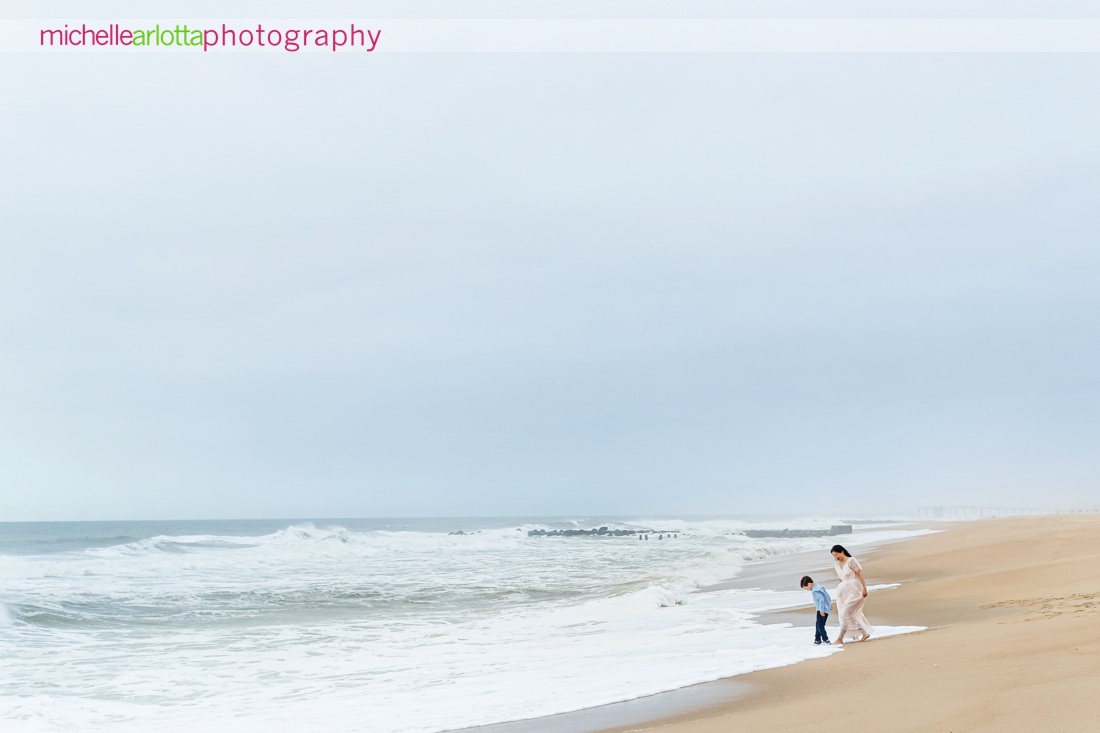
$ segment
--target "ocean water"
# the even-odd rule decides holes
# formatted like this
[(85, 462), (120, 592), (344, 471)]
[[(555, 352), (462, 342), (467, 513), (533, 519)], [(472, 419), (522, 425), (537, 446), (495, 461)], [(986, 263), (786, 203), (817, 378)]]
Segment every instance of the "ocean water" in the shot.
[[(696, 592), (735, 575), (745, 562), (831, 546), (833, 539), (749, 539), (737, 532), (754, 526), (825, 527), (840, 520), (827, 518), (765, 522), (659, 518), (358, 520), (0, 524), (0, 728), (6, 732), (43, 731), (195, 732), (284, 730), (371, 733), (426, 733), (576, 710), (832, 653), (807, 643), (806, 630), (756, 621), (761, 612), (807, 604), (808, 593), (742, 589)], [(600, 527), (656, 530), (646, 541), (633, 537), (528, 537), (527, 530)], [(852, 546), (918, 534), (886, 526), (862, 531), (843, 542)]]

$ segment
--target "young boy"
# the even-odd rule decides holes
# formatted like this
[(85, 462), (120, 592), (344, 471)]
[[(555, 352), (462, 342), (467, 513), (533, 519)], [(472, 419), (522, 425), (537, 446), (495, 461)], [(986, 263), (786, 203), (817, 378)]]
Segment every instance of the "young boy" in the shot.
[(831, 607), (831, 598), (823, 585), (814, 583), (810, 576), (804, 576), (801, 581), (801, 587), (805, 590), (812, 592), (815, 606), (816, 614), (815, 644), (830, 644), (825, 626)]

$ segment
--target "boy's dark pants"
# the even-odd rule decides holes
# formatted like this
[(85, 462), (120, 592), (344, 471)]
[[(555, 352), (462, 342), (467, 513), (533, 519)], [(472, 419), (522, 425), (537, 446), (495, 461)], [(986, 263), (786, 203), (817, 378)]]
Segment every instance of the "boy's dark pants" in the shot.
[(820, 612), (815, 611), (816, 622), (815, 639), (815, 643), (819, 642), (824, 643), (829, 643), (829, 639), (825, 627), (828, 615), (822, 616)]

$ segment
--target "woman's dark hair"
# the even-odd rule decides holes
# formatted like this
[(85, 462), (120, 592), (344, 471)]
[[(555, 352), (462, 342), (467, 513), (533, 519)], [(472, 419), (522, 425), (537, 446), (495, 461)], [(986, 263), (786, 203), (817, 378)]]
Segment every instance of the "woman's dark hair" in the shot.
[(834, 545), (830, 551), (831, 552), (839, 552), (848, 557), (852, 557), (850, 553), (841, 545)]
[(803, 576), (800, 583), (800, 587), (803, 588), (814, 583), (810, 576)]

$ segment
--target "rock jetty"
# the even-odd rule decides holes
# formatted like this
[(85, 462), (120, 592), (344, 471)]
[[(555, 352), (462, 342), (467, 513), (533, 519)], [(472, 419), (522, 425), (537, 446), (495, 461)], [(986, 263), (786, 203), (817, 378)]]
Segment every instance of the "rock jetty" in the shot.
[(528, 537), (573, 537), (596, 536), (632, 536), (642, 534), (653, 534), (654, 530), (628, 530), (624, 529), (612, 530), (605, 526), (595, 529), (574, 529), (554, 530), (536, 529), (527, 531)]
[(752, 538), (814, 538), (847, 534), (851, 534), (853, 530), (852, 525), (834, 525), (827, 530), (789, 529), (763, 530), (744, 530), (743, 535)]

